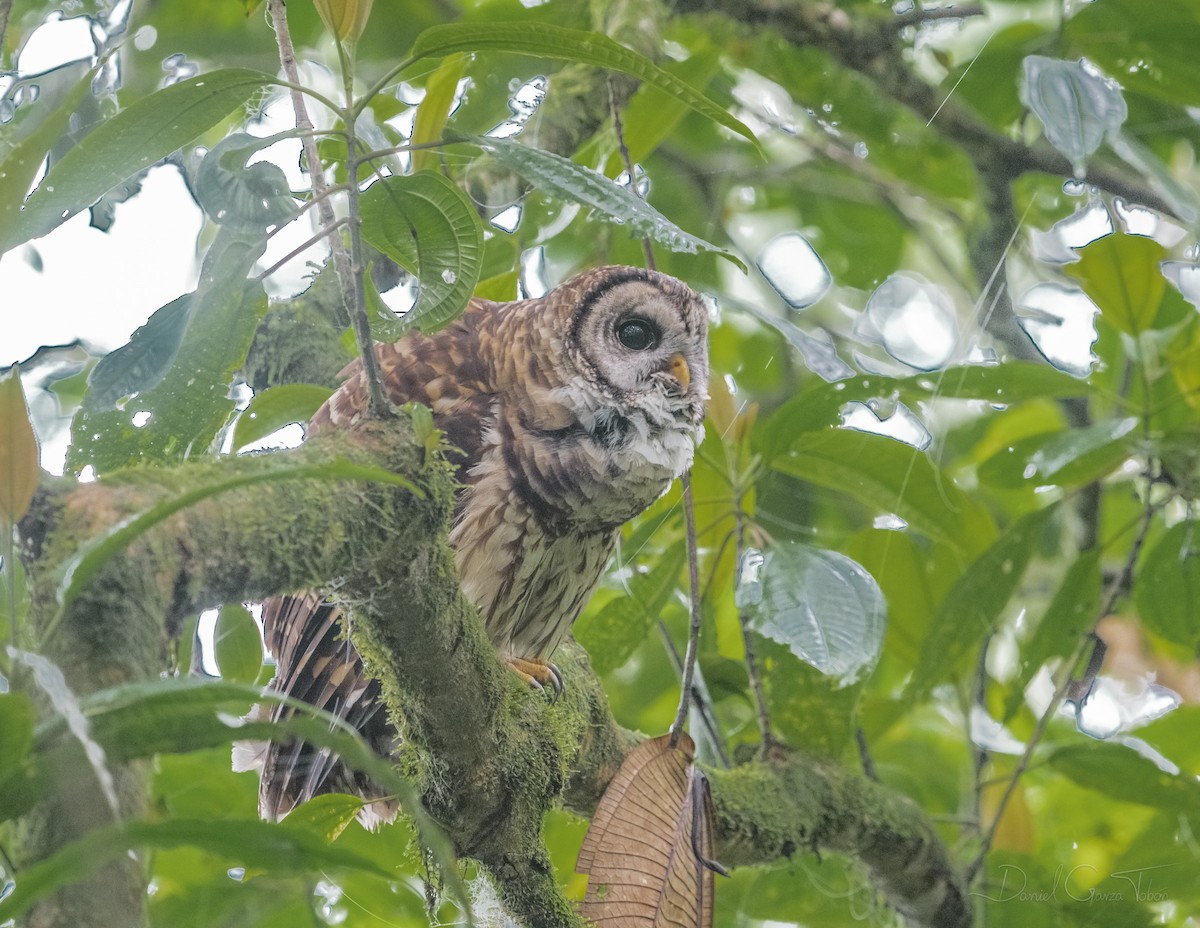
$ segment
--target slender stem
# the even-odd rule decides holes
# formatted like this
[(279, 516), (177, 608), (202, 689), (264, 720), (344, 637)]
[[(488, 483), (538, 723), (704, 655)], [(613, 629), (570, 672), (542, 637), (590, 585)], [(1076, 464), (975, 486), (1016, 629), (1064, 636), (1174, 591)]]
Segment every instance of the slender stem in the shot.
[[(730, 759), (724, 745), (712, 705), (704, 699), (699, 687), (693, 686), (692, 696), (701, 721), (707, 732), (721, 762), (723, 767), (727, 769), (731, 767)], [(684, 661), (670, 635), (665, 623), (660, 619), (658, 623), (659, 631), (669, 655), (678, 672), (682, 675), (684, 667)]]
[(4, 41), (13, 3), (13, 0), (0, 0), (0, 68), (3, 67), (2, 51), (4, 47)]
[(301, 132), (306, 162), (321, 225), (329, 237), (335, 267), (341, 286), (343, 301), (355, 333), (367, 383), (370, 411), (377, 419), (390, 416), (390, 408), (384, 397), (377, 357), (374, 352), (365, 310), (365, 295), (357, 194), (357, 159), (352, 93), (353, 71), (340, 43), (338, 47), (347, 99), (345, 109), (326, 102), (344, 120), (347, 143), (347, 168), (351, 251), (347, 252), (345, 244), (337, 231), (340, 227), (327, 195), (328, 187), (317, 147), (315, 129), (308, 115), (300, 83), (295, 51), (288, 27), (285, 0), (268, 0), (268, 10), (273, 22), (283, 70), (288, 79), (297, 127)]
[(934, 9), (915, 9), (903, 14), (897, 15), (886, 22), (887, 27), (896, 30), (906, 27), (931, 22), (981, 16), (987, 13), (981, 5), (971, 4), (959, 7), (945, 7)]
[(352, 104), (350, 110), (354, 118), (361, 114), (373, 97), (377, 94), (401, 73), (418, 59), (414, 58), (406, 58), (387, 72), (369, 88), (360, 99)]
[[(312, 246), (330, 235), (333, 230), (329, 229), (322, 229), (290, 252), (255, 278), (256, 281), (262, 281), (277, 271), (283, 266)], [(336, 220), (334, 224), (335, 228), (340, 228), (349, 222), (346, 218)]]
[[(738, 617), (744, 645), (746, 667), (755, 703), (757, 722), (760, 735), (760, 752), (765, 756), (774, 741), (771, 731), (770, 717), (753, 635), (746, 614), (739, 608)], [(735, 504), (735, 578), (744, 565), (745, 549), (745, 514), (742, 504), (742, 498), (740, 493)]]
[(1057, 713), (1059, 705), (1068, 694), (1080, 688), (1074, 677), (1074, 671), (1088, 649), (1089, 643), (1097, 641), (1095, 626), (1104, 617), (1110, 613), (1133, 570), (1150, 528), (1156, 508), (1147, 501), (1143, 514), (1141, 528), (1131, 547), (1122, 571), (1111, 580), (1091, 631), (1080, 639), (1067, 661), (1060, 667), (1053, 696), (1040, 717), (1034, 730), (997, 806), (993, 819), (983, 837), (979, 851), (965, 872), (965, 881), (969, 885), (981, 869), (992, 844), (1003, 815), (1021, 777), (1028, 769), (1033, 753), (1040, 743), (1051, 718)]
[(681, 480), (688, 552), (690, 620), (689, 636), (684, 662), (681, 689), (680, 702), (671, 731), (670, 744), (675, 747), (687, 718), (698, 647), (698, 639), (702, 621), (697, 543), (690, 470), (682, 475)]
[[(637, 189), (634, 167), (624, 135), (620, 109), (617, 102), (617, 95), (613, 79), (610, 74), (607, 80), (607, 86), (615, 133), (619, 149), (628, 178), (631, 192), (636, 196), (640, 196)], [(644, 254), (647, 268), (656, 271), (656, 263), (651, 240), (649, 236), (644, 236), (642, 240)]]

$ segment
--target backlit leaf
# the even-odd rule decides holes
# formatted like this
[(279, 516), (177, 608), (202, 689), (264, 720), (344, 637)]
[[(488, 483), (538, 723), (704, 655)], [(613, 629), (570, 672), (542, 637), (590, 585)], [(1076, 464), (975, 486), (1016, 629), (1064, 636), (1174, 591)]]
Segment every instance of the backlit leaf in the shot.
[(18, 368), (14, 365), (9, 374), (0, 381), (0, 530), (6, 531), (24, 516), (33, 498), (40, 476), (38, 441), (32, 426)]
[(1166, 282), (1159, 265), (1166, 254), (1166, 249), (1151, 238), (1122, 234), (1112, 234), (1096, 240), (1081, 250), (1079, 262), (1066, 267), (1066, 272), (1077, 280), (1090, 299), (1099, 307), (1104, 318), (1121, 331), (1135, 335), (1153, 326), (1164, 294)]
[(233, 448), (239, 449), (262, 439), (281, 428), (295, 422), (306, 423), (332, 393), (329, 388), (314, 384), (285, 384), (277, 387), (271, 387), (255, 395), (247, 409), (239, 416), (234, 431)]
[(222, 678), (236, 682), (251, 683), (257, 678), (263, 659), (262, 641), (257, 624), (248, 610), (240, 604), (224, 604), (219, 611), (214, 632), (214, 646), (216, 659)]

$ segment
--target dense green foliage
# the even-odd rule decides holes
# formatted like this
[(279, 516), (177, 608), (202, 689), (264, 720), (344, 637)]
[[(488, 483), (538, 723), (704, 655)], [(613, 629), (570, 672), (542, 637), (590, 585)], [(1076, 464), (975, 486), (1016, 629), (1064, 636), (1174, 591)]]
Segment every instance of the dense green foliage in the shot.
[[(963, 7), (961, 19), (869, 0), (682, 2), (667, 12), (650, 3), (377, 0), (351, 65), (359, 113), (347, 137), (339, 75), (349, 67), (308, 2), (288, 6), (296, 52), (324, 100), (308, 98), (339, 213), (361, 221), (364, 316), (378, 339), (445, 324), (474, 292), (508, 300), (598, 263), (655, 264), (715, 298), (709, 420), (693, 473), (704, 622), (697, 659), (703, 695), (690, 724), (703, 764), (727, 766), (775, 743), (870, 773), (931, 815), (969, 882), (980, 925), (1192, 925), (1200, 906), (1200, 562), (1195, 534), (1200, 473), (1200, 272), (1194, 230), (1198, 214), (1196, 0), (1015, 0)], [(46, 351), (23, 366), (74, 415), (67, 471), (112, 471), (230, 454), (313, 412), (356, 349), (331, 259), (306, 292), (270, 301), (262, 278), (268, 230), (295, 220), (312, 191), (291, 189), (281, 168), (256, 156), (261, 109), (284, 96), (270, 23), (250, 0), (135, 3), (126, 43), (114, 29), (102, 60), (37, 77), (43, 93), (11, 109), (30, 76), (0, 86), (0, 250), (28, 256), (70, 215), (119, 203), (140, 171), (171, 157), (207, 215), (197, 289), (160, 309), (127, 345), (101, 359)], [(358, 804), (326, 796), (273, 827), (257, 822), (255, 776), (229, 772), (230, 731), (213, 720), (213, 706), (235, 717), (272, 673), (250, 613), (233, 603), (221, 611), (208, 661), (192, 655), (194, 624), (179, 635), (175, 667), (219, 669), (226, 683), (164, 689), (172, 680), (94, 694), (80, 706), (36, 662), (45, 629), (30, 625), (22, 571), (8, 551), (0, 594), (1, 674), (14, 685), (0, 696), (0, 820), (16, 820), (39, 799), (29, 773), (64, 755), (64, 727), (118, 761), (153, 753), (153, 808), (119, 837), (149, 853), (152, 926), (418, 925), (428, 922), (425, 856), (408, 821), (370, 834), (351, 822)], [(616, 560), (576, 628), (622, 726), (659, 735), (674, 718), (688, 617), (684, 523), (678, 487), (627, 528)], [(793, 858), (718, 880), (716, 924), (883, 924), (893, 919), (853, 859), (798, 851)], [(97, 829), (29, 876), (0, 859), (14, 902), (83, 876), (126, 845)], [(61, 583), (72, 596), (130, 536), (225, 488), (214, 478), (81, 551)], [(568, 895), (584, 893), (572, 868), (587, 822), (554, 809), (543, 836)], [(14, 5), (0, 58), (10, 64), (51, 7), (31, 0)], [(161, 88), (161, 60), (179, 53), (201, 73)], [(309, 352), (338, 356), (319, 373), (278, 360)], [(262, 480), (380, 475), (331, 470), (263, 476)], [(420, 297), (403, 318), (387, 308), (415, 281)], [(229, 390), (242, 377), (258, 391), (244, 412)], [(346, 184), (390, 172), (347, 206)], [(54, 711), (33, 711), (39, 685), (58, 694)], [(462, 917), (453, 891), (437, 902), (441, 919)], [(544, 102), (521, 96), (540, 75), (549, 78)], [(342, 731), (327, 733), (331, 748), (357, 750)], [(120, 62), (120, 88), (96, 78)], [(72, 16), (109, 9), (87, 0)], [(26, 201), (47, 154), (51, 168)], [(0, 825), (0, 847), (19, 832)]]

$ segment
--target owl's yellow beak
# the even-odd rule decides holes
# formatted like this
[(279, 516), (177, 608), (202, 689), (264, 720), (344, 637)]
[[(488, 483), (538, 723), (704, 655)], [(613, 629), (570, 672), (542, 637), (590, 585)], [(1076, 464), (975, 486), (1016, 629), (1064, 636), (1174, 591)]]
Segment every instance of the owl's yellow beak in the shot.
[(682, 354), (674, 354), (670, 360), (670, 373), (680, 383), (682, 390), (680, 391), (686, 393), (690, 384), (690, 370), (686, 360)]

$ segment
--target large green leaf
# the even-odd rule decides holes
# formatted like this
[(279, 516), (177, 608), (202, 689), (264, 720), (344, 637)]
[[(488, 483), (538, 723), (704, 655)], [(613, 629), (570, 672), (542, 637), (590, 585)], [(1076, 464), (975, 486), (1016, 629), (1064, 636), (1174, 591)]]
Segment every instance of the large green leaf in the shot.
[(393, 175), (377, 181), (361, 195), (362, 235), (366, 241), (419, 278), (420, 294), (417, 305), (402, 320), (403, 329), (415, 326), (427, 332), (436, 330), (453, 320), (470, 299), (478, 280), (483, 258), (483, 231), (477, 212), (456, 185), (435, 172), (428, 171), (410, 175)]
[(1188, 520), (1174, 525), (1145, 557), (1139, 567), (1134, 584), (1134, 597), (1145, 626), (1170, 641), (1193, 651), (1200, 647), (1200, 539), (1196, 522)]
[(1151, 327), (1158, 313), (1166, 285), (1159, 263), (1166, 257), (1166, 249), (1151, 238), (1115, 233), (1094, 241), (1081, 250), (1079, 262), (1066, 268), (1067, 273), (1078, 281), (1089, 298), (1099, 307), (1104, 318), (1121, 331), (1135, 335)]
[(742, 262), (730, 253), (679, 228), (628, 187), (622, 186), (602, 175), (558, 155), (526, 146), (514, 140), (485, 137), (464, 137), (463, 141), (469, 141), (484, 148), (499, 162), (542, 191), (589, 207), (618, 224), (626, 225), (632, 236), (651, 238), (673, 251), (692, 254), (702, 251), (710, 251), (726, 257), (744, 269)]
[(1068, 777), (1079, 786), (1096, 791), (1112, 799), (1172, 811), (1193, 814), (1200, 806), (1200, 785), (1194, 777), (1168, 773), (1132, 748), (1113, 742), (1090, 740), (1057, 749), (1049, 755), (1049, 767)]
[(628, 584), (628, 591), (612, 600), (577, 626), (575, 634), (580, 643), (588, 650), (593, 666), (598, 673), (608, 673), (625, 663), (659, 620), (677, 586), (680, 571), (686, 559), (686, 552), (683, 543), (675, 543), (645, 573), (634, 573)]
[(793, 542), (777, 545), (765, 553), (748, 551), (740, 568), (735, 594), (737, 605), (754, 631), (787, 647), (795, 656), (836, 680), (840, 687), (854, 682), (876, 665), (886, 623), (886, 604), (876, 581), (861, 565), (839, 553)]
[(246, 69), (222, 69), (171, 85), (141, 99), (97, 127), (52, 167), (4, 238), (7, 247), (44, 235), (64, 220), (95, 203), (104, 193), (190, 142), (242, 106), (258, 91), (275, 81), (270, 75)]
[(454, 53), (490, 50), (580, 62), (627, 73), (659, 88), (697, 112), (743, 136), (759, 149), (759, 143), (751, 130), (721, 107), (682, 81), (659, 68), (648, 59), (601, 34), (540, 23), (493, 22), (484, 24), (462, 23), (433, 26), (422, 33), (412, 47), (410, 54), (413, 60), (429, 57), (439, 57)]
[(0, 802), (0, 821), (4, 821), (28, 807), (34, 791), (30, 782), (32, 763), (29, 755), (33, 742), (35, 711), (32, 702), (23, 693), (0, 693), (0, 796), (4, 797)]
[(801, 435), (789, 451), (773, 460), (772, 466), (780, 471), (818, 485), (847, 494), (880, 513), (896, 514), (914, 530), (959, 549), (964, 556), (972, 558), (990, 543), (996, 532), (990, 517), (980, 504), (960, 490), (950, 477), (937, 468), (923, 452), (889, 438), (843, 429), (830, 429)]
[(938, 683), (952, 678), (960, 670), (964, 657), (993, 631), (1002, 611), (1016, 590), (1041, 537), (1057, 506), (1050, 506), (1027, 515), (1008, 528), (961, 576), (941, 603), (923, 646), (908, 689), (909, 697), (923, 698)]
[(206, 256), (196, 291), (163, 307), (135, 332), (128, 345), (99, 363), (91, 376), (97, 390), (89, 391), (72, 424), (72, 442), (67, 465), (77, 471), (88, 465), (100, 474), (133, 463), (176, 461), (207, 451), (235, 407), (229, 391), (236, 371), (242, 366), (267, 302), (261, 283), (246, 278), (265, 247), (265, 232), (223, 226)]
[(125, 520), (102, 535), (91, 540), (66, 563), (59, 591), (60, 601), (64, 610), (104, 565), (138, 537), (173, 514), (189, 506), (224, 492), (247, 486), (284, 480), (309, 479), (373, 481), (402, 487), (422, 498), (423, 491), (406, 478), (385, 469), (344, 460), (315, 464), (297, 464), (280, 454), (277, 463), (272, 460), (261, 469), (251, 472), (218, 477), (191, 487), (185, 491), (161, 501), (150, 508)]

